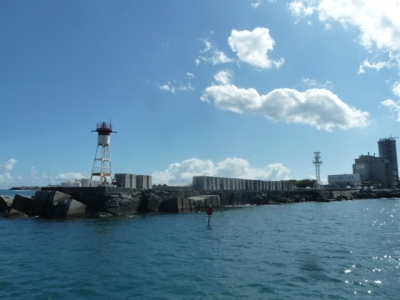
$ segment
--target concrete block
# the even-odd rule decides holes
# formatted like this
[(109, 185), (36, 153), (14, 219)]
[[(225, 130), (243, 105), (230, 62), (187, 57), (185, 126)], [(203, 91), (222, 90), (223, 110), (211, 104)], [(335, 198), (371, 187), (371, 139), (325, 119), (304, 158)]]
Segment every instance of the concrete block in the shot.
[(138, 175), (137, 177), (136, 175), (136, 187), (140, 189), (143, 189), (144, 188), (144, 184), (143, 177), (142, 175)]
[(151, 189), (153, 184), (152, 183), (152, 176), (147, 176), (147, 183), (148, 189)]
[(72, 218), (81, 218), (85, 217), (86, 213), (86, 205), (78, 201), (74, 200), (66, 200), (70, 203), (69, 204), (66, 211), (64, 211), (64, 213), (62, 217), (65, 218), (69, 219)]
[(115, 178), (120, 187), (131, 188), (136, 188), (136, 175), (134, 174), (115, 174)]
[(13, 201), (13, 199), (12, 197), (4, 196), (0, 196), (0, 213), (10, 209), (12, 205)]
[(21, 212), (15, 209), (10, 208), (8, 211), (6, 211), (3, 217), (6, 218), (13, 219), (22, 218), (26, 218), (30, 217), (28, 215)]
[(143, 175), (137, 175), (136, 178), (136, 188), (141, 189), (151, 189), (152, 187), (152, 180), (151, 176)]
[(33, 205), (34, 201), (31, 197), (21, 196), (23, 195), (16, 194), (13, 201), (12, 205), (12, 209), (14, 209), (24, 214), (29, 215), (31, 215), (29, 213)]
[[(38, 216), (50, 219), (53, 218), (59, 218), (59, 214), (62, 214), (63, 208), (66, 202), (64, 200), (70, 199), (71, 196), (55, 190), (48, 191), (40, 191), (35, 193), (34, 200), (34, 204), (31, 209), (29, 215), (32, 216)], [(53, 216), (54, 209), (58, 205), (56, 212), (54, 217)], [(59, 206), (58, 202), (60, 202)]]

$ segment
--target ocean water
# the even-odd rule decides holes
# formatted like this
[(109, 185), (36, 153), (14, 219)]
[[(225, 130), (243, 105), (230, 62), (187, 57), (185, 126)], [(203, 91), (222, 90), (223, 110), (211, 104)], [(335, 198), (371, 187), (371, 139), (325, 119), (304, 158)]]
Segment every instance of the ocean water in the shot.
[(51, 221), (39, 219), (0, 219), (0, 299), (353, 299), (400, 299), (400, 200), (379, 199), (322, 203), (314, 202), (272, 206), (252, 206), (215, 211), (208, 226), (206, 213), (167, 214), (59, 221)]

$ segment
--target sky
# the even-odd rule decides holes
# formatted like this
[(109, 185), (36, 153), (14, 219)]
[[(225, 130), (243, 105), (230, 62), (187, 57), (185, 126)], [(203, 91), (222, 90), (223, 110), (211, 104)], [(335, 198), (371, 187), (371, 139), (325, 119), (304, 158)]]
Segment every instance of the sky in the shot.
[(154, 184), (190, 184), (195, 175), (268, 180), (315, 179), (314, 152), (319, 152), (323, 163), (320, 167), (321, 180), (326, 183), (328, 175), (351, 173), (354, 160), (363, 154), (378, 154), (378, 139), (399, 136), (400, 100), (400, 0), (369, 1), (365, 0), (208, 0), (194, 1), (180, 0), (112, 1), (94, 0), (22, 1), (2, 0), (0, 8), (0, 188), (53, 184), (90, 176), (97, 146), (97, 133), (93, 132), (98, 122), (111, 122), (115, 132), (111, 137), (113, 172), (152, 175)]

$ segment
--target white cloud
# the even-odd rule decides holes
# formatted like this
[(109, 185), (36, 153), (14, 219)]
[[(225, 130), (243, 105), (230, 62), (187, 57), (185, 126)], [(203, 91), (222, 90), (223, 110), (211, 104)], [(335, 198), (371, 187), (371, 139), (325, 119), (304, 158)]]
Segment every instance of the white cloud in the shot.
[(170, 87), (170, 82), (168, 82), (168, 84), (163, 85), (159, 86), (160, 89), (164, 91), (169, 91), (173, 93), (175, 92), (174, 88)]
[(399, 97), (400, 97), (400, 82), (397, 82), (393, 85), (393, 89), (392, 90), (395, 95)]
[(226, 56), (224, 52), (217, 50), (215, 50), (212, 55), (209, 59), (210, 62), (214, 65), (231, 62), (233, 60)]
[(36, 176), (37, 175), (37, 171), (36, 171), (35, 167), (31, 167), (30, 170), (31, 177), (32, 176)]
[(400, 102), (398, 101), (396, 101), (389, 99), (388, 100), (382, 101), (381, 104), (389, 108), (392, 112), (393, 113), (397, 114), (397, 121), (400, 122)]
[(200, 100), (209, 101), (212, 97), (216, 106), (222, 109), (237, 113), (256, 114), (261, 114), (271, 120), (278, 121), (282, 120), (291, 123), (301, 123), (314, 126), (319, 129), (324, 129), (331, 132), (336, 126), (345, 130), (356, 127), (363, 128), (369, 124), (369, 113), (360, 111), (344, 103), (339, 97), (328, 90), (324, 89), (310, 89), (304, 92), (300, 92), (296, 90), (287, 88), (281, 89), (276, 89), (265, 95), (261, 95), (253, 88), (246, 89), (237, 87), (223, 79), (218, 86), (217, 84), (206, 88)]
[(195, 61), (196, 65), (200, 65), (201, 61), (215, 65), (232, 62), (234, 60), (230, 58), (224, 53), (224, 52), (217, 49), (211, 42), (206, 39), (202, 39), (206, 47), (202, 50), (199, 52), (203, 54), (203, 55), (198, 57)]
[[(159, 86), (160, 90), (167, 91), (172, 92), (170, 93), (175, 93), (175, 91), (192, 91), (196, 89), (190, 84), (192, 83), (188, 83), (185, 85), (182, 83), (178, 81), (173, 81), (171, 84), (170, 80), (168, 83), (163, 85)], [(190, 73), (188, 73), (188, 76), (190, 76)]]
[(207, 39), (202, 39), (202, 41), (203, 41), (205, 45), (205, 49), (204, 49), (199, 52), (204, 53), (210, 51), (212, 47), (212, 43)]
[(290, 2), (289, 7), (290, 11), (295, 15), (301, 17), (308, 16), (317, 13), (320, 21), (326, 24), (339, 23), (346, 28), (351, 26), (359, 30), (359, 43), (367, 49), (371, 49), (375, 48), (390, 53), (400, 54), (400, 0), (382, 0), (378, 1), (364, 0), (351, 1), (349, 0), (298, 0)]
[(81, 173), (77, 173), (69, 172), (70, 173), (60, 174), (53, 179), (60, 180), (68, 181), (72, 180), (84, 178), (84, 177)]
[(227, 70), (222, 70), (214, 76), (215, 80), (219, 83), (225, 84), (225, 85), (230, 83), (231, 78), (233, 75), (233, 73), (231, 71)]
[(307, 78), (303, 78), (302, 82), (303, 84), (304, 85), (310, 88), (316, 88), (316, 87), (320, 88), (324, 88), (331, 87), (333, 85), (331, 81), (327, 81), (324, 83), (323, 84), (313, 79)]
[(277, 1), (275, 0), (263, 0), (265, 1), (261, 0), (256, 1), (258, 2), (251, 3), (251, 6), (255, 8), (258, 8), (261, 4), (262, 6), (263, 2), (269, 2), (271, 3)]
[(278, 61), (270, 60), (268, 56), (268, 51), (274, 50), (273, 49), (275, 42), (271, 37), (269, 33), (269, 29), (265, 28), (258, 27), (251, 32), (247, 30), (240, 31), (236, 30), (232, 30), (231, 35), (228, 39), (228, 42), (232, 50), (237, 53), (239, 60), (262, 69), (266, 69), (274, 67), (278, 68), (284, 63), (284, 59), (282, 58)]
[(10, 183), (13, 179), (12, 175), (11, 177), (11, 172), (14, 166), (17, 162), (17, 160), (12, 158), (7, 161), (6, 161), (4, 165), (0, 165), (0, 183)]
[(247, 160), (236, 158), (228, 158), (220, 162), (215, 165), (211, 160), (203, 160), (192, 158), (179, 163), (170, 164), (167, 170), (154, 172), (152, 175), (154, 184), (173, 183), (191, 183), (193, 176), (209, 176), (224, 177), (250, 179), (273, 180), (289, 179), (290, 169), (279, 163), (271, 164), (263, 169), (252, 168)]
[(307, 6), (308, 1), (303, 1), (299, 0), (301, 1), (294, 1), (290, 3), (289, 4), (289, 8), (292, 13), (297, 16), (309, 16), (313, 14), (316, 8), (312, 5), (311, 4)]
[(260, 0), (254, 3), (251, 3), (251, 6), (255, 8), (259, 7), (262, 3), (262, 0)]
[[(400, 122), (400, 101), (395, 101), (391, 99), (389, 99), (384, 101), (383, 101), (380, 103), (388, 108), (389, 108), (392, 113), (397, 114), (397, 121)], [(400, 97), (400, 82), (396, 82), (393, 86), (392, 91), (395, 96)]]
[(238, 158), (229, 158), (217, 164), (215, 171), (217, 177), (228, 177), (248, 179), (270, 180), (274, 180), (289, 179), (290, 170), (281, 163), (270, 164), (266, 168), (262, 169), (251, 168), (249, 162), (246, 160)]
[(378, 71), (383, 68), (389, 68), (393, 66), (393, 64), (391, 61), (381, 62), (372, 63), (367, 59), (365, 59), (363, 63), (359, 66), (359, 74), (365, 73), (365, 69), (367, 68), (374, 69)]

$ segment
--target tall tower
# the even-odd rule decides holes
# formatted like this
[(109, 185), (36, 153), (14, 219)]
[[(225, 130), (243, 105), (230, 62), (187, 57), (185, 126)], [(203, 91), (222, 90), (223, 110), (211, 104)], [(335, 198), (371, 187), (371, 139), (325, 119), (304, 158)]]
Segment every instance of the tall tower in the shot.
[(323, 163), (320, 156), (320, 152), (314, 152), (315, 156), (314, 155), (314, 159), (312, 163), (315, 165), (316, 171), (316, 182), (314, 187), (318, 189), (322, 188), (321, 187), (320, 174), (320, 165)]
[[(112, 130), (112, 123), (101, 122), (97, 123), (96, 130), (91, 130), (98, 133), (98, 140), (92, 172), (89, 183), (89, 186), (92, 186), (92, 181), (93, 177), (100, 177), (100, 185), (106, 185), (111, 183), (113, 174), (112, 169), (112, 163), (110, 147), (110, 139), (111, 133), (117, 133)], [(97, 157), (98, 153), (99, 147), (101, 147), (101, 156)], [(107, 177), (110, 179), (107, 182)]]
[(387, 171), (386, 169), (387, 183), (387, 188), (397, 188), (399, 179), (397, 158), (396, 143), (395, 137), (391, 137), (389, 138), (381, 138), (378, 142), (379, 153), (379, 157), (383, 158), (389, 161)]

